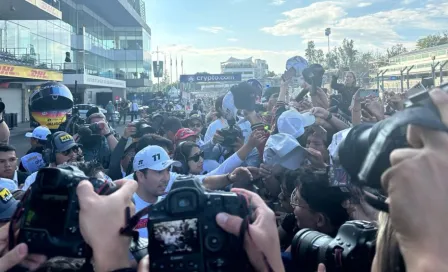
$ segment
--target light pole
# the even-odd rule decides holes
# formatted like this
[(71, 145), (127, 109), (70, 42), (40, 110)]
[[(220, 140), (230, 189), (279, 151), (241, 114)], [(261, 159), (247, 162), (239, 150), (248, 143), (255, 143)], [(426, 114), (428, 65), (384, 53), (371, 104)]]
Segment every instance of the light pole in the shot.
[(410, 89), (410, 85), (409, 76), (410, 71), (414, 68), (414, 65), (413, 65), (406, 70), (407, 88), (408, 90)]
[(404, 90), (404, 86), (403, 84), (404, 78), (404, 73), (407, 69), (407, 66), (405, 67), (401, 70), (400, 71), (400, 75), (401, 75), (400, 79), (401, 85), (401, 91), (403, 94)]
[[(158, 92), (160, 92), (160, 76), (159, 72), (160, 67), (159, 58), (159, 53), (164, 55), (166, 60), (166, 56), (164, 52), (160, 51), (159, 50), (158, 46), (157, 45), (157, 50), (151, 54), (157, 53), (156, 54), (156, 65), (155, 70), (156, 68), (157, 73), (153, 75), (157, 75), (157, 76)], [(164, 74), (162, 70), (162, 77), (163, 75)], [(163, 68), (163, 65), (162, 66)]]
[(438, 61), (435, 65), (435, 58), (437, 57), (433, 56), (432, 57), (432, 62), (433, 60), (432, 64), (431, 69), (432, 67), (432, 78), (435, 86), (436, 72), (436, 70), (437, 66), (441, 63), (439, 62)]
[(448, 64), (448, 61), (446, 61), (442, 64), (440, 64), (440, 86), (443, 82), (443, 69), (446, 64)]
[(330, 42), (331, 28), (326, 28), (325, 30), (325, 34), (327, 37), (328, 45), (327, 60), (328, 64), (327, 64), (329, 67), (330, 63)]

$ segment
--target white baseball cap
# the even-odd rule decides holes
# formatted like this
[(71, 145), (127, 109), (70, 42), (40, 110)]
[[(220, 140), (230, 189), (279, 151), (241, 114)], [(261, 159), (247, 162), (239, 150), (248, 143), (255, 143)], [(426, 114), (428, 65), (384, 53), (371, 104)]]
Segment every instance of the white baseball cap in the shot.
[(268, 165), (280, 165), (285, 168), (292, 170), (297, 170), (301, 165), (304, 159), (306, 158), (307, 152), (292, 135), (284, 133), (279, 133), (270, 136), (267, 141), (264, 149), (263, 158), (263, 162)]
[(47, 136), (51, 134), (51, 131), (46, 127), (42, 126), (38, 126), (32, 131), (34, 132), (29, 132), (25, 134), (25, 137), (38, 139), (41, 140), (47, 140)]
[(333, 135), (331, 144), (328, 147), (329, 154), (330, 156), (330, 163), (333, 164), (333, 157), (334, 159), (337, 155), (338, 149), (341, 142), (345, 139), (352, 128), (347, 128), (349, 129), (345, 129), (338, 132)]
[(279, 133), (284, 133), (292, 135), (295, 138), (297, 138), (304, 134), (305, 128), (314, 124), (316, 120), (314, 115), (309, 112), (301, 114), (296, 109), (291, 109), (282, 113), (279, 117), (277, 121), (277, 126)]
[(17, 185), (14, 180), (9, 179), (5, 178), (0, 178), (0, 188), (5, 188), (9, 190), (11, 192), (15, 191), (19, 189)]
[(159, 171), (166, 169), (171, 166), (181, 167), (183, 165), (177, 161), (171, 160), (167, 152), (162, 147), (158, 146), (147, 146), (136, 154), (134, 158), (133, 165), (134, 172), (145, 169), (149, 169)]
[(224, 113), (225, 118), (228, 119), (236, 118), (237, 114), (237, 110), (238, 111), (234, 104), (234, 97), (231, 91), (230, 91), (224, 96), (222, 104), (222, 109)]

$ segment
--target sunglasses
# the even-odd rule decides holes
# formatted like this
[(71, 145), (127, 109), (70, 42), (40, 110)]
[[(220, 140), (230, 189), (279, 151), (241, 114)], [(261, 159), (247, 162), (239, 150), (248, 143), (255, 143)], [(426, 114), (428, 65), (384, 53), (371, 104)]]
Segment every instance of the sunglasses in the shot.
[(199, 158), (203, 158), (204, 156), (204, 152), (199, 152), (201, 153), (198, 153), (187, 159), (190, 161), (191, 160), (195, 162), (197, 162), (201, 159)]
[(71, 154), (72, 151), (77, 154), (79, 152), (79, 148), (80, 147), (76, 146), (72, 148), (62, 152), (59, 152), (65, 156), (69, 156), (67, 155)]
[(202, 126), (202, 124), (200, 123), (195, 123), (191, 124), (191, 127), (195, 127), (198, 128)]

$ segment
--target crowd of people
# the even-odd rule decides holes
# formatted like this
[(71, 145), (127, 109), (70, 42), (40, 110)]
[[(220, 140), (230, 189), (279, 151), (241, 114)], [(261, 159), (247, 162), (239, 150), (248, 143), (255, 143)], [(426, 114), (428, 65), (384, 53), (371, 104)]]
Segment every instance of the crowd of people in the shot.
[[(80, 270), (84, 261), (63, 256), (47, 256), (32, 254), (24, 242), (8, 249), (9, 223), (21, 201), (33, 187), (40, 169), (76, 166), (87, 176), (118, 184), (119, 190), (109, 196), (99, 196), (89, 181), (82, 181), (77, 188), (80, 207), (79, 220), (81, 234), (93, 251), (93, 262), (96, 271), (150, 271), (151, 255), (138, 262), (129, 255), (130, 237), (119, 235), (126, 222), (126, 207), (132, 207), (132, 212), (138, 212), (163, 200), (181, 175), (192, 175), (208, 190), (232, 191), (248, 198), (254, 217), (246, 230), (244, 248), (255, 271), (301, 271), (293, 258), (293, 238), (300, 230), (309, 229), (336, 238), (341, 225), (352, 220), (368, 221), (378, 227), (375, 257), (369, 265), (372, 271), (448, 271), (448, 264), (443, 256), (447, 243), (444, 232), (448, 225), (443, 215), (448, 194), (448, 185), (445, 181), (448, 138), (447, 133), (410, 125), (407, 129), (407, 148), (396, 148), (390, 155), (390, 167), (381, 175), (380, 188), (363, 188), (356, 176), (350, 175), (347, 165), (339, 166), (338, 149), (349, 133), (358, 126), (372, 126), (405, 109), (406, 94), (385, 93), (381, 96), (362, 96), (354, 72), (347, 72), (344, 81), (333, 78), (330, 91), (308, 77), (299, 75), (300, 88), (310, 94), (288, 97), (292, 80), (282, 76), (281, 86), (263, 89), (246, 82), (234, 85), (227, 94), (214, 100), (213, 104), (195, 101), (183, 120), (166, 113), (152, 112), (147, 116), (127, 123), (122, 135), (117, 135), (104, 114), (95, 109), (88, 112), (86, 119), (90, 133), (80, 132), (74, 135), (61, 131), (53, 132), (41, 125), (25, 135), (30, 141), (30, 148), (25, 156), (18, 158), (15, 148), (8, 144), (8, 127), (0, 120), (0, 219), (3, 226), (0, 230), (0, 271), (23, 269), (38, 271)], [(160, 249), (169, 252), (181, 247), (183, 252), (193, 251), (185, 240), (198, 240), (197, 226), (181, 221), (163, 225), (157, 230), (157, 240), (167, 241)], [(216, 224), (229, 233), (239, 236), (243, 218), (225, 213), (216, 213)], [(448, 94), (437, 88), (429, 93), (444, 125), (448, 127)], [(148, 231), (148, 213), (140, 218), (135, 228), (141, 238), (152, 238)], [(240, 93), (254, 94), (255, 107), (237, 107)], [(379, 211), (366, 198), (369, 194), (389, 207), (389, 212)], [(120, 108), (128, 112), (132, 104), (122, 101)], [(313, 270), (326, 271), (325, 263), (321, 263)], [(189, 231), (189, 237), (179, 237)]]

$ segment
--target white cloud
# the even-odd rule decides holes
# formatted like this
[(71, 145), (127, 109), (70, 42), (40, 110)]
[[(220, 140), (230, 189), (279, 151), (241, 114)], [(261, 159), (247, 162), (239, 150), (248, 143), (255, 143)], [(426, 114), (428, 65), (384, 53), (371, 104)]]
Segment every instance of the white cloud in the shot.
[[(325, 2), (321, 2), (313, 3), (307, 7), (294, 9), (283, 13), (286, 19), (278, 21), (277, 24), (271, 27), (263, 27), (261, 30), (267, 33), (277, 36), (303, 35), (307, 33), (318, 32), (324, 33), (323, 30), (328, 25), (334, 24), (337, 19), (341, 18), (347, 14), (343, 8), (339, 6), (334, 2), (327, 1)], [(319, 29), (315, 27), (319, 25)]]
[(413, 3), (417, 0), (402, 0), (401, 3), (403, 5), (408, 5)]
[(278, 5), (276, 6), (282, 5), (287, 1), (285, 0), (272, 0), (271, 5)]
[(422, 29), (436, 32), (446, 28), (446, 17), (448, 14), (448, 3), (428, 4), (421, 8), (402, 8), (374, 13), (357, 17), (350, 17), (346, 11), (346, 3), (333, 1), (326, 1), (314, 3), (306, 7), (294, 9), (283, 13), (285, 18), (279, 21), (273, 26), (261, 28), (261, 30), (275, 36), (291, 36), (296, 35), (301, 37), (304, 43), (313, 39), (318, 47), (326, 44), (326, 38), (324, 34), (324, 29), (331, 26), (332, 32), (330, 39), (333, 45), (339, 44), (345, 38), (353, 39), (358, 47), (363, 51), (374, 49), (385, 48), (385, 44), (401, 42), (399, 43), (410, 42), (399, 34), (398, 30), (409, 29)]
[(359, 7), (365, 7), (370, 6), (373, 4), (370, 2), (362, 2), (357, 5)]
[(230, 39), (226, 39), (231, 42), (235, 42), (240, 41), (238, 39), (234, 38), (228, 38)]
[(222, 27), (213, 26), (211, 27), (199, 27), (198, 30), (211, 33), (216, 34), (220, 32), (224, 31), (226, 30)]

